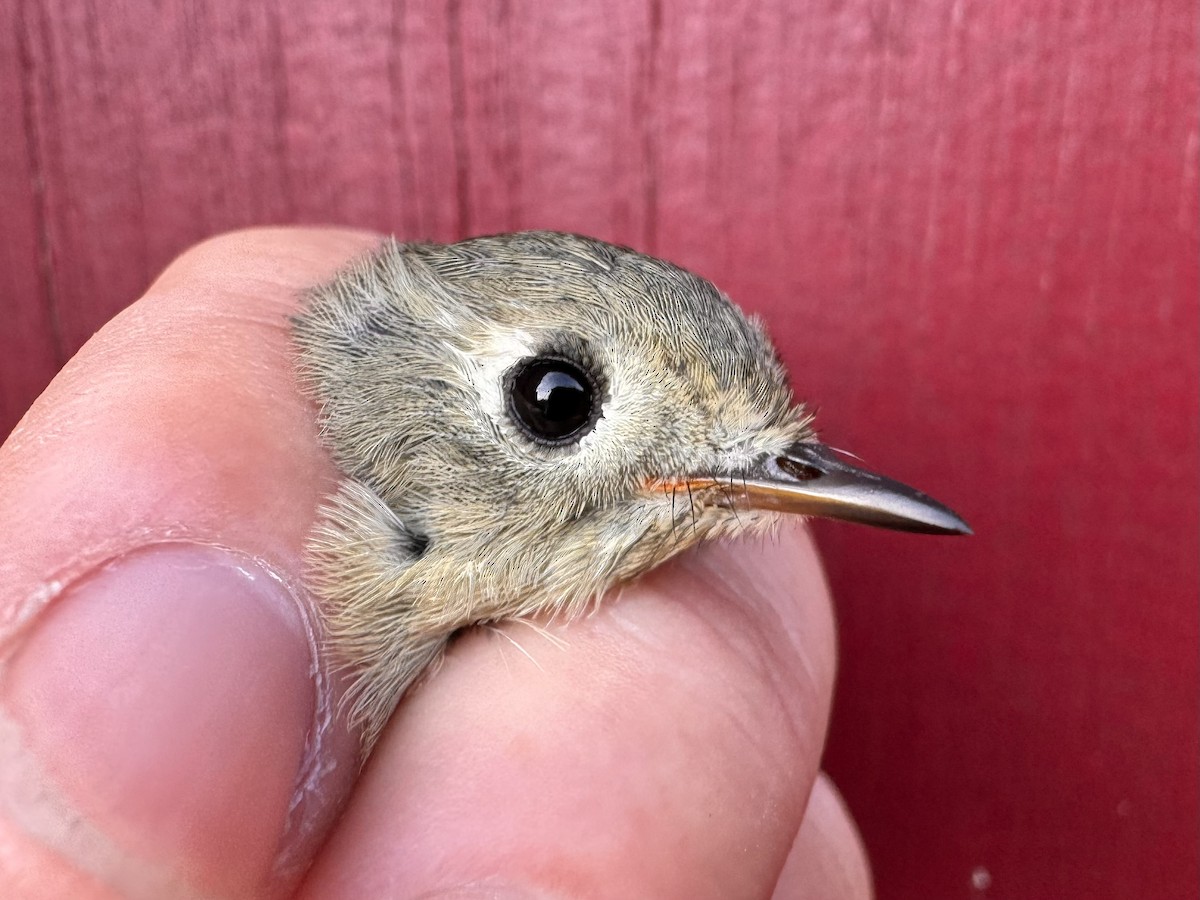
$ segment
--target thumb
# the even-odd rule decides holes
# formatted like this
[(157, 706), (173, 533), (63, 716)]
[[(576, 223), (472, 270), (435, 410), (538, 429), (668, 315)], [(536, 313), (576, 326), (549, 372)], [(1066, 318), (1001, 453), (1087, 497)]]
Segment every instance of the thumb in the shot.
[(329, 681), (321, 673), (307, 621), (307, 597), (299, 584), (304, 536), (333, 473), (317, 442), (310, 411), (293, 387), (287, 318), (298, 290), (330, 275), (348, 258), (372, 245), (373, 236), (347, 232), (278, 230), (232, 234), (199, 245), (173, 264), (143, 298), (103, 328), (62, 372), (0, 450), (0, 649), (0, 885), (22, 884), (28, 897), (102, 896), (104, 885), (132, 897), (239, 895), (283, 890), (306, 865), (346, 790), (356, 748), (331, 722)]

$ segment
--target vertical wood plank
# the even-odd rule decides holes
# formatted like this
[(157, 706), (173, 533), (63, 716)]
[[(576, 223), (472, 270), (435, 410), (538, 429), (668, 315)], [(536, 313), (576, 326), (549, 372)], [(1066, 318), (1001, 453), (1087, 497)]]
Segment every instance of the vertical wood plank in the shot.
[(36, 50), (28, 45), (27, 10), (14, 4), (0, 8), (0, 131), (8, 137), (0, 141), (0, 347), (0, 434), (5, 436), (65, 361), (53, 304), (50, 251), (46, 237), (45, 174), (40, 168), (40, 134), (32, 100), (31, 59)]

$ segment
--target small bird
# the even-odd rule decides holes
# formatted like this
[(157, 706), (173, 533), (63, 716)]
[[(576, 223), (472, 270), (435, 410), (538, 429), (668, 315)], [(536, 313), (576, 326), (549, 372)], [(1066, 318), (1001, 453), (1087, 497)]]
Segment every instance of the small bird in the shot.
[(318, 404), (321, 432), (344, 478), (310, 537), (311, 586), (321, 601), (334, 657), (355, 673), (346, 701), (369, 749), (404, 692), (438, 658), (452, 635), (467, 626), (518, 617), (579, 615), (616, 584), (636, 577), (702, 540), (767, 528), (781, 512), (825, 516), (910, 531), (965, 535), (971, 529), (949, 509), (909, 487), (856, 467), (816, 440), (810, 414), (794, 402), (785, 372), (759, 319), (748, 317), (710, 282), (665, 261), (587, 237), (555, 232), (524, 232), (475, 238), (452, 244), (388, 242), (307, 295), (293, 323), (301, 382)]

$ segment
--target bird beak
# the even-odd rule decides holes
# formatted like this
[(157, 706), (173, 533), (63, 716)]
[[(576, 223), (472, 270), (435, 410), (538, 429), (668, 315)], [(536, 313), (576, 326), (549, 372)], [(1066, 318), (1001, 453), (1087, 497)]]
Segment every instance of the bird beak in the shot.
[(767, 457), (745, 473), (745, 477), (691, 476), (681, 480), (678, 485), (693, 490), (718, 489), (731, 505), (837, 519), (905, 531), (932, 534), (971, 534), (972, 530), (960, 517), (945, 506), (913, 488), (848, 463), (831, 448), (815, 442), (800, 442), (792, 445), (780, 455)]

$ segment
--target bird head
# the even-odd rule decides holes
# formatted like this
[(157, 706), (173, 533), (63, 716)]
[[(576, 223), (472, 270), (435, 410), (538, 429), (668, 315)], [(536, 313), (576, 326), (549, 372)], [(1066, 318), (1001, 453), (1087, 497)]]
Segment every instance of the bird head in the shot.
[(319, 402), (322, 429), (336, 462), (353, 484), (330, 509), (320, 548), (335, 628), (354, 656), (387, 653), (377, 633), (367, 642), (368, 612), (392, 604), (405, 610), (393, 627), (441, 634), (478, 621), (543, 612), (575, 612), (616, 582), (632, 578), (704, 538), (767, 526), (781, 512), (830, 516), (913, 530), (952, 533), (968, 530), (952, 512), (916, 491), (855, 467), (816, 441), (808, 412), (795, 403), (783, 368), (760, 322), (747, 316), (711, 283), (667, 262), (589, 238), (561, 233), (529, 232), (472, 239), (452, 245), (388, 243), (311, 294), (295, 324), (304, 379)]

